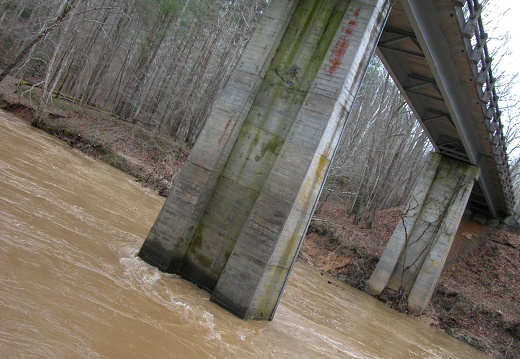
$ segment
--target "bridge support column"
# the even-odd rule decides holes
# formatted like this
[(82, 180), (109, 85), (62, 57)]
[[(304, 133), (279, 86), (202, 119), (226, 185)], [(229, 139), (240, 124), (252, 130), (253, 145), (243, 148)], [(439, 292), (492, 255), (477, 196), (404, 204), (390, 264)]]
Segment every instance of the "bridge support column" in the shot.
[(446, 259), (470, 195), (474, 182), (478, 179), (479, 169), (456, 160), (431, 152), (426, 169), (416, 186), (408, 202), (405, 212), (402, 216), (375, 270), (367, 284), (366, 291), (373, 295), (378, 295), (387, 287), (396, 291), (403, 291), (408, 297), (408, 309), (415, 314), (420, 314), (426, 307), (432, 295)]
[(141, 258), (163, 271), (177, 273), (212, 292), (211, 300), (244, 319), (272, 319), (287, 278), (294, 262), (345, 122), (390, 8), (391, 0), (273, 0), (267, 10), (215, 105), (203, 130), (139, 253)]

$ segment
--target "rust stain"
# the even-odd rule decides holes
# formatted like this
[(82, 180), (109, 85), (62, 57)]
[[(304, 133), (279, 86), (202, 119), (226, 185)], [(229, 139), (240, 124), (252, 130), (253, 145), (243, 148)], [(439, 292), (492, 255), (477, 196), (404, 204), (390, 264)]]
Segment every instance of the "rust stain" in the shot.
[(360, 13), (360, 9), (358, 9), (353, 14), (354, 18), (349, 21), (346, 28), (342, 32), (342, 34), (338, 40), (334, 45), (331, 58), (329, 59), (330, 65), (328, 70), (328, 74), (332, 76), (340, 65), (342, 64), (342, 60), (348, 48), (349, 44), (349, 38), (353, 33), (353, 31), (358, 24), (357, 18), (359, 17)]

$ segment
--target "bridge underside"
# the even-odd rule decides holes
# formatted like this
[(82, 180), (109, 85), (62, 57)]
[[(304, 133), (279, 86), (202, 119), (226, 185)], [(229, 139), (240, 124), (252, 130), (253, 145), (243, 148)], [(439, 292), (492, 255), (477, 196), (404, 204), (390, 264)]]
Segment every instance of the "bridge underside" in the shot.
[(474, 187), (469, 202), (470, 209), (492, 218), (499, 218), (511, 212), (513, 204), (512, 192), (499, 119), (499, 113), (490, 62), (485, 45), (487, 35), (483, 32), (479, 18), (481, 7), (468, 7), (465, 1), (441, 0), (396, 0), (378, 45), (378, 54), (425, 130), (437, 152), (481, 168), (481, 177)]

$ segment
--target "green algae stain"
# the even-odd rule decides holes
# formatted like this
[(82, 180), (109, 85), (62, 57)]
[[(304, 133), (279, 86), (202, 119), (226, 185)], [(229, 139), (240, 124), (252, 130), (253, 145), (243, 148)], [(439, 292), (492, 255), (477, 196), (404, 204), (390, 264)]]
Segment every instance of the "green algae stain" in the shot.
[(249, 310), (248, 316), (250, 319), (267, 320), (265, 319), (271, 320), (273, 317), (277, 302), (280, 295), (289, 272), (286, 268), (278, 267), (265, 268), (265, 271), (271, 272), (268, 282), (263, 289), (261, 296), (257, 300), (256, 305), (253, 305)]
[(207, 244), (204, 246), (203, 234), (204, 230), (204, 225), (200, 223), (195, 231), (194, 235), (188, 250), (188, 255), (184, 260), (191, 258), (192, 262), (199, 267), (203, 268), (207, 268), (211, 267), (212, 263), (211, 258), (203, 254), (209, 252)]
[(202, 234), (204, 230), (204, 226), (201, 224), (199, 224), (195, 231), (193, 235), (193, 238), (190, 244), (189, 251), (194, 254), (199, 250), (202, 248), (203, 238)]
[(259, 161), (265, 158), (266, 154), (273, 155), (277, 156), (278, 155), (281, 148), (281, 144), (284, 142), (280, 138), (276, 136), (272, 136), (269, 140), (263, 143), (261, 148), (260, 155), (259, 153), (256, 157), (255, 155), (255, 161)]
[[(226, 225), (233, 228), (233, 238), (228, 237), (229, 244), (221, 247), (207, 239), (203, 239), (204, 227), (202, 223), (212, 220), (211, 211), (233, 210), (233, 205), (218, 203), (221, 199), (216, 194), (225, 185), (246, 186), (252, 190), (240, 210), (249, 214), (283, 146), (287, 135), (323, 62), (346, 11), (349, 1), (343, 0), (301, 0), (297, 7), (257, 94), (255, 100), (226, 163), (221, 180), (225, 177), (229, 182), (218, 180), (214, 194), (209, 201), (207, 211), (194, 232), (188, 255), (203, 266), (212, 267), (216, 261), (219, 273), (225, 265), (220, 264), (226, 262), (248, 216), (237, 216)], [(288, 270), (278, 268), (273, 270), (269, 285), (260, 304), (261, 312), (268, 314), (273, 310), (278, 298), (276, 292), (282, 289)], [(316, 182), (323, 179), (324, 168), (329, 164), (321, 157), (316, 169), (317, 178), (307, 180), (303, 185), (309, 187), (302, 190), (308, 197), (302, 199), (305, 203), (312, 202), (312, 195)], [(295, 255), (300, 239), (298, 234), (305, 229), (299, 223), (293, 236), (288, 240), (285, 257)]]
[[(284, 143), (286, 134), (283, 133), (291, 127), (315, 78), (346, 12), (349, 2), (344, 0), (329, 1), (317, 0), (301, 0), (298, 5), (294, 15), (272, 61), (253, 107), (261, 105), (262, 111), (251, 111), (237, 142), (238, 147), (244, 153), (242, 161), (254, 159), (258, 167), (266, 170), (263, 178), (266, 178)], [(275, 270), (264, 295), (258, 302), (258, 311), (252, 316), (259, 317), (267, 315), (273, 310), (277, 300), (277, 294), (273, 298), (273, 293), (281, 290), (287, 273), (283, 274)], [(306, 203), (312, 202), (313, 188), (322, 181), (329, 162), (320, 156), (315, 178), (308, 180), (303, 190), (308, 198), (302, 200)], [(285, 260), (291, 260), (298, 248), (305, 225), (298, 226), (289, 242), (284, 252)], [(286, 115), (283, 123), (277, 124), (278, 132), (266, 131), (262, 129), (276, 111), (283, 111)], [(266, 179), (258, 178), (259, 185)], [(246, 140), (252, 136), (254, 140)], [(241, 168), (246, 167), (245, 162)]]
[(271, 263), (271, 267), (264, 270), (271, 273), (266, 273), (263, 275), (270, 275), (264, 289), (258, 298), (255, 306), (251, 308), (249, 316), (253, 319), (272, 319), (277, 302), (290, 271), (287, 267), (292, 266), (294, 258), (296, 257), (306, 228), (307, 216), (311, 214), (319, 188), (322, 184), (329, 166), (330, 161), (323, 156), (319, 156), (313, 176), (304, 183), (300, 191), (301, 201), (303, 205), (302, 211), (291, 234), (287, 237), (278, 239), (277, 246), (283, 246), (283, 251), (276, 263)]
[[(294, 16), (271, 64), (269, 73), (288, 74), (294, 73), (294, 68), (299, 68), (298, 75), (299, 88), (303, 91), (308, 91), (323, 61), (344, 16), (349, 2), (344, 0), (329, 1), (317, 0), (303, 0), (298, 4)], [(286, 76), (282, 76), (285, 81)]]

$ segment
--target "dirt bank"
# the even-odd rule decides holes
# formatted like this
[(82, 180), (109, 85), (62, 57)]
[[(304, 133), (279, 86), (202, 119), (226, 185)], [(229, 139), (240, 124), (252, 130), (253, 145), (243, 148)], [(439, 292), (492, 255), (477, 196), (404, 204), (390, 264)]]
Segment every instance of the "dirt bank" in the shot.
[[(458, 338), (497, 358), (520, 358), (520, 236), (506, 230), (490, 229), (466, 220), (461, 226), (448, 260), (430, 304), (421, 318), (430, 325), (437, 327)], [(165, 196), (188, 154), (188, 149), (171, 138), (152, 129), (118, 120), (102, 109), (77, 104), (68, 99), (55, 97), (40, 128), (59, 137), (73, 147), (130, 173), (145, 185), (153, 188)], [(356, 226), (352, 225), (352, 219), (339, 203), (329, 202), (320, 208), (311, 224), (300, 254), (301, 259), (353, 286), (362, 290), (374, 268), (400, 216), (400, 209), (385, 210), (378, 213), (371, 229), (363, 229), (363, 222)], [(30, 122), (39, 90), (26, 85), (17, 86), (17, 79), (11, 78), (0, 84), (0, 107)], [(379, 298), (398, 310), (403, 310), (403, 302), (392, 293), (385, 293)]]
[[(460, 226), (436, 290), (428, 307), (420, 318), (425, 322), (497, 358), (520, 358), (520, 302), (519, 298), (520, 290), (519, 276), (520, 258), (520, 235), (501, 229), (493, 229), (482, 226), (470, 220), (464, 219)], [(401, 215), (401, 209), (391, 209), (378, 212), (371, 229), (363, 229), (363, 223), (357, 226), (351, 224), (353, 218), (347, 215), (341, 204), (326, 203), (316, 215), (311, 224), (300, 254), (301, 259), (333, 275), (358, 289), (363, 290)], [(402, 298), (389, 291), (385, 291), (379, 298), (397, 310), (407, 312)]]
[[(157, 190), (159, 194), (164, 195), (168, 193), (172, 183), (187, 157), (188, 149), (186, 145), (175, 141), (170, 137), (152, 128), (119, 120), (103, 109), (85, 105), (79, 105), (69, 98), (56, 96), (52, 98), (47, 115), (39, 126), (43, 130), (56, 136), (65, 141), (72, 147), (101, 160), (134, 176), (146, 186)], [(20, 85), (15, 78), (9, 77), (0, 84), (0, 108), (10, 112), (30, 122), (39, 96), (39, 89), (27, 84)]]

